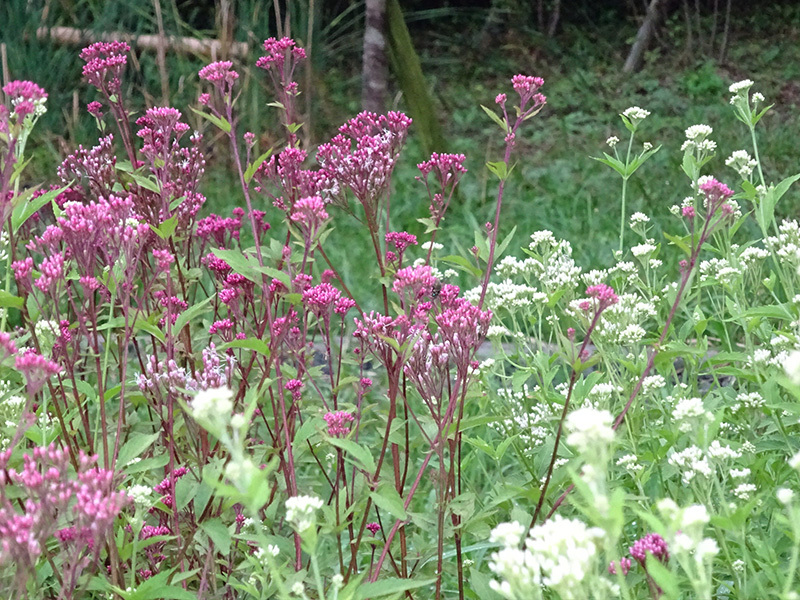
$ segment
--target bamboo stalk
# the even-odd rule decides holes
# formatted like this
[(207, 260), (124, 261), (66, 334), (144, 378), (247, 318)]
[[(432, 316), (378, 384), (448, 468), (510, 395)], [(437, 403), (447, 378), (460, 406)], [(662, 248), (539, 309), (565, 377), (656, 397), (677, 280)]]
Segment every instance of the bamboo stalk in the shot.
[[(89, 30), (70, 27), (57, 26), (52, 28), (42, 27), (37, 29), (37, 38), (41, 40), (49, 39), (57, 43), (67, 45), (79, 45), (101, 41), (111, 41), (115, 40), (124, 41), (141, 50), (159, 50), (160, 35), (135, 35), (123, 32), (111, 32), (97, 33)], [(222, 53), (222, 42), (218, 39), (165, 36), (165, 49), (174, 51), (206, 56), (215, 56)], [(243, 57), (249, 53), (250, 48), (247, 42), (230, 42), (227, 51), (230, 56)]]

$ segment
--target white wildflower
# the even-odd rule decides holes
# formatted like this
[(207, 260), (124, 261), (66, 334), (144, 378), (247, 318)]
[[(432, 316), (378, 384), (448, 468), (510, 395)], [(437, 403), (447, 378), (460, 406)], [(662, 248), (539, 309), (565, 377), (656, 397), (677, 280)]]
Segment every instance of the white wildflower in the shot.
[(745, 501), (750, 499), (751, 494), (755, 492), (757, 488), (754, 484), (746, 483), (742, 483), (731, 492), (738, 498)]
[(794, 497), (794, 493), (793, 490), (786, 488), (779, 488), (776, 493), (776, 496), (780, 503), (784, 505), (789, 505), (792, 501)]
[(211, 388), (199, 391), (191, 402), (192, 415), (197, 421), (206, 423), (223, 421), (230, 418), (230, 414), (233, 409), (233, 402), (232, 404), (233, 393), (230, 389), (223, 387), (218, 388)]
[(300, 533), (312, 527), (315, 522), (315, 511), (321, 508), (323, 505), (322, 499), (312, 496), (294, 496), (287, 499), (285, 503), (287, 520), (293, 524)]
[(499, 543), (505, 546), (518, 546), (522, 540), (527, 528), (517, 521), (501, 523), (491, 531), (489, 541), (493, 543)]
[(568, 432), (567, 443), (574, 447), (583, 455), (594, 453), (599, 449), (606, 449), (614, 440), (614, 430), (612, 429), (613, 417), (609, 411), (585, 407), (574, 411), (567, 416), (566, 425)]
[(610, 147), (613, 148), (618, 144), (620, 140), (617, 136), (611, 136), (606, 140), (606, 144)]
[(738, 82), (731, 84), (729, 88), (729, 92), (736, 95), (743, 91), (749, 90), (749, 89), (754, 83), (751, 79), (745, 79)]
[(623, 111), (622, 115), (632, 122), (634, 126), (646, 118), (651, 114), (650, 112), (637, 106), (633, 106)]

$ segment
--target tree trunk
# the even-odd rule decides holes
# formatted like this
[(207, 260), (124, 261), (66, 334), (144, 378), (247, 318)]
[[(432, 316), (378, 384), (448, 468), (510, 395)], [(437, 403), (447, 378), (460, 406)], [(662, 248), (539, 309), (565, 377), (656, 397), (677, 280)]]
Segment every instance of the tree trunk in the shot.
[(638, 31), (633, 45), (623, 67), (623, 72), (627, 73), (631, 73), (640, 69), (643, 63), (644, 55), (651, 43), (661, 18), (662, 11), (661, 10), (664, 0), (651, 0), (649, 5), (643, 22)]
[(363, 49), (362, 93), (362, 106), (364, 110), (379, 113), (385, 112), (387, 89), (387, 67), (385, 30), (386, 22), (386, 0), (366, 0), (366, 18)]

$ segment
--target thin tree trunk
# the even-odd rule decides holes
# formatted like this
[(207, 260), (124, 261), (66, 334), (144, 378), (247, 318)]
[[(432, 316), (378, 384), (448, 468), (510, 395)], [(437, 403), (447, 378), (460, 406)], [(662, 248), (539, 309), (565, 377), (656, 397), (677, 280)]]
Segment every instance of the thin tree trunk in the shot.
[(366, 0), (366, 18), (363, 49), (362, 91), (362, 107), (366, 110), (377, 113), (385, 112), (387, 90), (387, 67), (385, 27), (386, 29), (386, 0)]
[(561, 0), (554, 0), (554, 2), (549, 22), (547, 33), (548, 38), (553, 38), (556, 32), (560, 19)]
[(728, 39), (730, 23), (731, 7), (731, 0), (727, 0), (724, 26), (723, 35), (721, 46), (719, 54), (719, 62), (721, 63), (725, 61), (728, 47)]
[(688, 0), (684, 0), (683, 2), (685, 22), (686, 28), (686, 43), (685, 52), (684, 52), (686, 56), (691, 56), (693, 49), (693, 41), (692, 26), (690, 10), (688, 3)]
[(650, 46), (661, 17), (661, 7), (664, 0), (651, 0), (646, 13), (644, 20), (637, 33), (636, 38), (623, 67), (623, 72), (630, 73), (637, 71), (641, 68), (645, 53)]

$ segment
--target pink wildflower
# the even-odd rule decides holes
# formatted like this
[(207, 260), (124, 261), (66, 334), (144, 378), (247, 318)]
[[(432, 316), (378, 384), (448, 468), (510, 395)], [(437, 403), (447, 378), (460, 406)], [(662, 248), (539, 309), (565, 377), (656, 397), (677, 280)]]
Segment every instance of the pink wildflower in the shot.
[(646, 558), (648, 553), (658, 560), (662, 563), (666, 564), (669, 559), (669, 554), (666, 542), (658, 533), (650, 533), (639, 539), (629, 549), (631, 556), (639, 562), (643, 566), (645, 566)]
[(597, 311), (600, 312), (611, 305), (616, 304), (619, 300), (612, 287), (605, 284), (596, 284), (598, 285), (589, 286), (586, 292), (588, 296), (596, 299), (597, 303)]
[(344, 437), (349, 433), (349, 423), (353, 422), (354, 418), (352, 414), (346, 411), (339, 411), (335, 412), (328, 412), (323, 417), (328, 426), (328, 436), (339, 438)]

